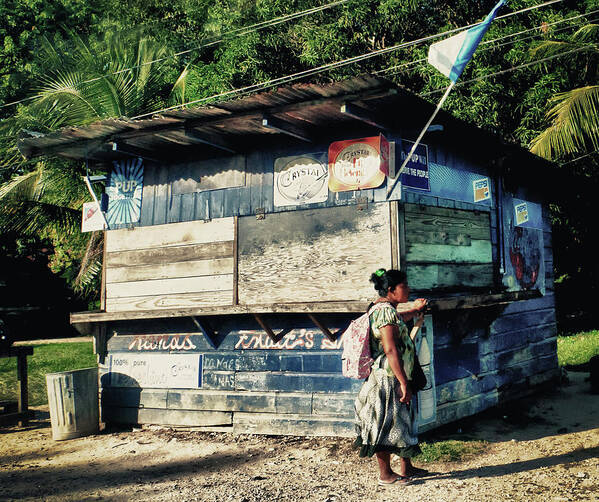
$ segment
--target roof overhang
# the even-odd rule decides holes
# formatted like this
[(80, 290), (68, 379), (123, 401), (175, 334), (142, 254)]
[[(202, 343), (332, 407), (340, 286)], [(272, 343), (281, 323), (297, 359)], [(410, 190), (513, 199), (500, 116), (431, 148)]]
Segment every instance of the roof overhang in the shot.
[[(434, 110), (434, 105), (411, 92), (383, 78), (367, 75), (327, 84), (301, 83), (226, 101), (190, 108), (167, 111), (140, 120), (120, 119), (106, 119), (84, 126), (68, 127), (46, 134), (23, 131), (17, 145), (26, 159), (41, 156), (58, 156), (80, 161), (107, 163), (124, 157), (133, 156), (165, 164), (214, 158), (225, 155), (242, 154), (266, 148), (295, 148), (325, 141), (373, 135), (390, 131), (408, 140), (414, 140)], [(441, 111), (435, 119), (436, 132), (427, 133), (423, 142), (434, 141), (481, 159), (496, 173), (520, 180), (529, 179), (532, 184), (541, 174), (545, 180), (563, 178), (563, 173), (553, 164), (498, 136)]]
[[(309, 144), (335, 135), (338, 131), (339, 139), (345, 139), (352, 133), (364, 135), (393, 130), (400, 132), (405, 139), (414, 139), (432, 112), (434, 105), (385, 79), (369, 76), (363, 76), (328, 84), (297, 84), (224, 102), (191, 108), (174, 110), (140, 120), (108, 119), (78, 127), (68, 127), (44, 135), (23, 130), (18, 141), (19, 151), (28, 158), (46, 155), (81, 160), (109, 161), (130, 155), (163, 162), (189, 158), (200, 159), (246, 152), (274, 144)], [(454, 144), (457, 138), (477, 148), (483, 147), (490, 153), (503, 151), (507, 145), (496, 136), (459, 120), (442, 111), (434, 122), (443, 126), (443, 136), (449, 136)]]

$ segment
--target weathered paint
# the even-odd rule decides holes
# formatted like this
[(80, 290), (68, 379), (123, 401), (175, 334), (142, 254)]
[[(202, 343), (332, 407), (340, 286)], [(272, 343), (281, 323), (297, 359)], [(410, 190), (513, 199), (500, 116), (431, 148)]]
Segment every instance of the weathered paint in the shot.
[[(108, 342), (108, 353), (138, 352), (157, 353), (195, 353), (204, 355), (203, 386), (197, 389), (174, 389), (104, 388), (107, 418), (141, 420), (169, 423), (178, 418), (187, 423), (196, 422), (238, 432), (290, 434), (353, 435), (353, 400), (361, 382), (344, 379), (340, 374), (341, 344), (327, 339), (304, 315), (267, 316), (274, 333), (287, 333), (279, 342), (272, 341), (251, 316), (228, 317), (217, 317), (207, 320), (214, 334), (209, 341), (189, 319), (153, 320), (109, 323), (108, 333), (117, 332)], [(556, 334), (551, 253), (551, 231), (547, 211), (543, 206), (542, 234), (545, 295), (539, 298), (467, 313), (460, 311), (433, 316), (435, 374), (437, 414), (435, 422), (421, 428), (428, 429), (481, 411), (518, 392), (556, 377), (555, 338)], [(355, 199), (362, 196), (368, 203), (368, 213), (385, 204), (385, 188), (331, 194), (325, 202), (294, 207), (273, 205), (273, 167), (274, 158), (311, 152), (275, 151), (250, 152), (245, 158), (245, 186), (183, 193), (184, 183), (172, 187), (175, 171), (166, 166), (147, 166), (140, 226), (210, 220), (215, 223), (233, 216), (242, 217), (239, 253), (256, 261), (261, 253), (246, 254), (245, 242), (258, 237), (268, 244), (275, 240), (277, 222), (302, 222), (302, 218), (323, 216), (330, 209), (359, 216)], [(498, 216), (496, 182), (492, 179), (491, 205), (484, 205), (444, 198), (437, 194), (406, 191), (401, 206), (406, 219), (406, 248), (399, 251), (406, 257), (411, 286), (422, 290), (434, 288), (489, 288), (494, 284), (500, 268), (502, 222)], [(184, 277), (187, 265), (171, 265), (167, 255), (158, 248), (145, 257), (141, 250), (130, 256), (127, 250), (111, 251), (112, 283), (139, 281), (144, 269), (122, 275), (117, 267), (127, 267), (132, 258), (139, 268), (157, 263), (147, 281)], [(185, 251), (174, 245), (179, 261), (215, 261), (207, 268), (228, 267), (234, 251), (230, 240), (219, 243), (189, 244)], [(486, 170), (475, 162), (432, 144), (429, 149), (430, 160), (448, 168), (488, 176)], [(258, 302), (256, 292), (269, 298), (285, 261), (281, 260), (271, 267), (264, 267), (260, 284), (243, 298), (243, 281), (257, 278), (260, 264), (246, 277), (240, 283), (241, 300)], [(352, 315), (323, 315), (320, 320), (333, 332), (346, 326)], [(324, 294), (336, 286), (337, 280), (319, 281), (311, 278), (307, 287)], [(290, 288), (279, 294), (278, 301), (298, 301)], [(265, 210), (266, 220), (256, 220), (256, 210)], [(514, 193), (514, 197), (535, 201), (528, 194)], [(324, 265), (335, 271), (334, 256)], [(322, 151), (323, 145), (311, 145), (307, 150)], [(158, 301), (162, 306), (169, 301), (167, 294)], [(281, 282), (293, 275), (286, 270)], [(285, 231), (293, 233), (294, 225), (289, 224)], [(239, 183), (231, 178), (222, 183)], [(189, 303), (203, 301), (192, 297)], [(301, 238), (309, 243), (305, 231)]]

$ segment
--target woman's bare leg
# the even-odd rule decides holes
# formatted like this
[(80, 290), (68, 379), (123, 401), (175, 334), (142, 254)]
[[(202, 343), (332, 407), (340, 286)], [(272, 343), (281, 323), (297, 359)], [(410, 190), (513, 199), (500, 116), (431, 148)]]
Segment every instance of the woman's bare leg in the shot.
[(390, 464), (390, 460), (391, 456), (389, 452), (376, 452), (377, 459), (380, 473), (380, 480), (385, 481), (392, 481), (398, 476), (392, 469)]
[(411, 460), (408, 458), (400, 457), (400, 474), (403, 476), (410, 476), (412, 467)]

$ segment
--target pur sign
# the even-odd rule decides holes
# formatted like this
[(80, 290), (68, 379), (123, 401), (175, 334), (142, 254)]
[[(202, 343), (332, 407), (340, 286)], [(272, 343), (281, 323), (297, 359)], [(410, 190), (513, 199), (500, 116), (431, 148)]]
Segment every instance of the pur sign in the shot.
[(113, 162), (113, 168), (105, 192), (108, 199), (106, 217), (109, 225), (129, 224), (139, 221), (141, 213), (141, 208), (143, 184), (143, 166), (141, 158), (136, 158), (117, 161)]

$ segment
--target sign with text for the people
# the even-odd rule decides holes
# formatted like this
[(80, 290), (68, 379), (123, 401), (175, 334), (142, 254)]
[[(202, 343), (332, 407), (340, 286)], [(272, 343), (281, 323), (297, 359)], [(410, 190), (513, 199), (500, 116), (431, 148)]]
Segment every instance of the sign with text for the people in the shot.
[(113, 162), (113, 168), (106, 187), (105, 192), (108, 199), (106, 217), (109, 225), (134, 223), (139, 221), (141, 213), (142, 194), (143, 186), (143, 174), (144, 170), (141, 158), (118, 160)]
[(171, 354), (123, 353), (109, 355), (108, 368), (110, 386), (117, 387), (166, 388), (201, 388), (202, 382), (203, 354)]
[[(426, 191), (430, 191), (429, 167), (428, 160), (428, 149), (427, 145), (419, 144), (406, 164), (401, 174), (401, 183), (403, 188), (409, 188)], [(404, 162), (414, 143), (406, 140), (400, 140), (399, 159), (400, 164)]]
[(97, 203), (95, 201), (84, 203), (82, 209), (82, 217), (81, 232), (87, 232), (103, 230), (105, 227), (104, 220), (101, 213), (100, 209)]
[(381, 186), (389, 172), (389, 143), (383, 135), (378, 136), (334, 142), (330, 144), (328, 153), (329, 173), (329, 189), (333, 192), (339, 192), (375, 188)]

